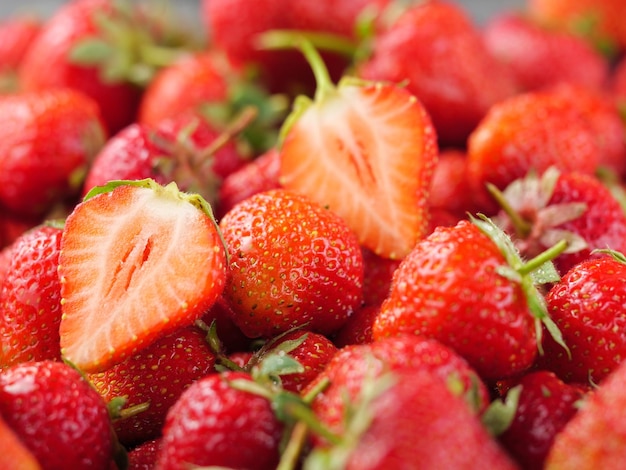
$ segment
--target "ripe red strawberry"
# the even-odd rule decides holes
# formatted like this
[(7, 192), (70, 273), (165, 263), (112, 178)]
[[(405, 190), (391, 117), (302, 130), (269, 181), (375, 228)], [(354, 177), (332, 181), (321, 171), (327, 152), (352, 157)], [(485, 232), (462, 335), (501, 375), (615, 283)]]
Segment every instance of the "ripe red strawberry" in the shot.
[(490, 183), (502, 190), (516, 179), (524, 176), (531, 170), (541, 173), (553, 166), (564, 172), (575, 171), (593, 175), (599, 164), (599, 152), (597, 140), (588, 121), (571, 99), (553, 93), (537, 92), (527, 92), (500, 102), (492, 107), (487, 115), (472, 133), (468, 141), (467, 179), (475, 200), (481, 209), (489, 214), (497, 209), (487, 192), (485, 184)]
[(276, 148), (272, 148), (256, 158), (255, 158), (242, 167), (225, 177), (219, 189), (217, 202), (219, 214), (218, 219), (229, 211), (238, 203), (257, 193), (280, 188), (279, 178), (280, 166), (280, 154)]
[(560, 328), (571, 355), (563, 354), (549, 338), (544, 338), (544, 355), (538, 358), (539, 366), (553, 371), (565, 381), (585, 383), (590, 380), (597, 384), (621, 363), (626, 352), (626, 337), (621, 326), (623, 322), (623, 300), (626, 296), (626, 290), (623, 281), (626, 270), (626, 260), (622, 254), (614, 253), (613, 257), (606, 254), (600, 258), (584, 261), (575, 266), (568, 272), (548, 292), (546, 299), (550, 315)]
[[(470, 363), (485, 380), (495, 380), (520, 373), (531, 366), (537, 353), (536, 318), (545, 317), (545, 311), (534, 311), (541, 302), (540, 294), (532, 289), (532, 281), (523, 281), (521, 260), (501, 247), (485, 233), (483, 228), (467, 221), (460, 221), (456, 226), (438, 228), (424, 240), (420, 241), (395, 272), (390, 293), (374, 323), (373, 334), (375, 340), (403, 333), (410, 333), (437, 339), (453, 349)], [(509, 263), (518, 274), (504, 277), (502, 270)]]
[(562, 83), (569, 83), (600, 90), (606, 85), (609, 74), (609, 62), (584, 39), (567, 32), (545, 28), (520, 13), (506, 12), (492, 18), (484, 28), (485, 43), (492, 54), (507, 64), (522, 91), (536, 90)]
[(225, 249), (209, 207), (199, 195), (180, 193), (174, 182), (162, 187), (150, 179), (133, 182), (122, 182), (99, 188), (97, 193), (81, 202), (67, 218), (62, 238), (59, 260), (63, 314), (60, 329), (60, 342), (63, 356), (85, 372), (99, 372), (134, 354), (163, 335), (193, 322), (201, 317), (222, 293), (226, 275)]
[[(339, 350), (320, 374), (302, 393), (306, 395), (323, 381), (328, 380), (329, 385), (316, 395), (311, 405), (312, 409), (329, 430), (338, 435), (343, 435), (345, 431), (346, 419), (349, 415), (349, 407), (358, 397), (365, 380), (377, 381), (386, 373), (404, 370), (415, 370), (424, 371), (436, 375), (450, 386), (467, 401), (466, 406), (477, 414), (483, 412), (489, 400), (486, 386), (464, 359), (439, 341), (416, 335), (404, 334), (393, 337), (386, 338), (366, 344), (347, 346)], [(318, 438), (313, 441), (324, 441)]]
[(4, 468), (18, 470), (41, 470), (41, 466), (30, 450), (24, 445), (14, 431), (8, 425), (0, 415), (0, 468)]
[(374, 341), (372, 332), (375, 319), (380, 311), (380, 304), (365, 305), (355, 311), (341, 328), (337, 332), (333, 337), (333, 342), (340, 348), (350, 345), (365, 344)]
[(49, 210), (54, 205), (73, 197), (78, 193), (84, 173), (92, 157), (103, 146), (106, 136), (98, 108), (94, 101), (83, 94), (69, 89), (55, 89), (0, 97), (0, 205), (12, 211), (23, 215), (40, 216)]
[(467, 137), (492, 105), (515, 93), (514, 82), (506, 69), (490, 54), (482, 40), (480, 31), (460, 5), (449, 2), (430, 2), (421, 2), (406, 9), (402, 15), (384, 31), (374, 36), (372, 56), (359, 66), (359, 76), (368, 79), (388, 81), (395, 83), (406, 83), (406, 88), (422, 102), (431, 117), (441, 144), (463, 146)]
[(552, 373), (547, 371), (535, 371), (524, 375), (520, 378), (509, 382), (508, 387), (522, 386), (513, 420), (506, 430), (498, 436), (498, 440), (523, 468), (532, 469), (542, 469), (546, 457), (554, 441), (555, 437), (575, 414), (581, 401), (587, 392), (580, 386), (565, 383)]
[(57, 272), (62, 230), (60, 227), (42, 225), (27, 232), (15, 241), (11, 248), (9, 265), (4, 279), (0, 285), (0, 369), (22, 362), (46, 360), (61, 360), (58, 329), (61, 319), (61, 299), (60, 284)]
[(363, 263), (360, 247), (354, 234), (339, 216), (304, 196), (278, 189), (256, 194), (238, 204), (221, 219), (220, 227), (229, 252), (230, 268), (224, 295), (235, 315), (233, 320), (248, 337), (268, 337), (298, 326), (305, 326), (312, 331), (327, 334), (337, 330), (360, 304), (362, 299)]
[(618, 468), (624, 463), (626, 444), (626, 426), (622, 415), (616, 411), (626, 407), (626, 397), (624, 384), (626, 380), (626, 363), (622, 362), (615, 371), (608, 376), (600, 385), (598, 389), (588, 394), (579, 410), (556, 437), (552, 447), (546, 459), (544, 468), (548, 470), (571, 468)]
[[(176, 401), (184, 390), (190, 386), (194, 381), (214, 372), (215, 356), (211, 350), (203, 332), (195, 327), (184, 327), (160, 338), (149, 346), (101, 373), (87, 375), (90, 381), (107, 402), (120, 397), (126, 397), (121, 418), (114, 421), (114, 428), (119, 439), (122, 444), (131, 446), (159, 436), (168, 410)], [(132, 407), (148, 403), (147, 409), (131, 416), (124, 416), (123, 411)]]
[(360, 393), (351, 404), (352, 413), (348, 418), (347, 432), (341, 435), (337, 447), (314, 449), (307, 462), (315, 462), (321, 468), (345, 468), (365, 470), (382, 470), (394, 468), (444, 468), (467, 469), (476, 468), (477, 462), (489, 469), (514, 469), (518, 467), (487, 430), (461, 397), (452, 392), (448, 383), (432, 371), (421, 369), (401, 369), (377, 380), (362, 379)]
[(19, 89), (19, 85), (17, 77), (17, 71), (22, 60), (28, 48), (41, 29), (42, 23), (39, 19), (33, 16), (19, 15), (15, 14), (0, 21), (0, 93), (4, 93), (13, 92)]
[(189, 465), (223, 467), (244, 469), (248, 468), (274, 470), (279, 460), (279, 444), (283, 426), (274, 415), (270, 401), (266, 398), (252, 393), (234, 388), (231, 384), (232, 380), (251, 381), (249, 374), (238, 372), (226, 372), (222, 374), (211, 374), (197, 381), (188, 388), (170, 410), (163, 431), (163, 436), (157, 462), (157, 468), (164, 470), (179, 469)]
[(224, 135), (200, 115), (190, 112), (163, 121), (154, 127), (137, 123), (128, 126), (110, 139), (96, 156), (87, 174), (83, 188), (83, 195), (94, 187), (103, 185), (112, 180), (136, 180), (151, 178), (163, 185), (175, 180), (182, 191), (199, 193), (211, 204), (216, 202), (218, 187), (223, 179), (248, 161), (231, 139), (217, 144)]
[(344, 79), (336, 87), (332, 84), (319, 55), (304, 43), (303, 51), (309, 59), (318, 79), (318, 86), (314, 102), (304, 98), (297, 101), (294, 110), (282, 130), (284, 137), (281, 148), (280, 184), (285, 188), (305, 195), (340, 215), (357, 235), (360, 243), (381, 256), (391, 258), (402, 258), (425, 233), (428, 224), (427, 199), (425, 195), (429, 187), (437, 155), (436, 136), (429, 117), (419, 100), (403, 88), (392, 84), (373, 83)]
[(106, 404), (101, 397), (77, 371), (62, 362), (40, 361), (19, 364), (0, 372), (0, 415), (40, 463), (42, 468), (59, 469), (63, 468), (108, 470), (112, 459), (113, 449), (113, 436)]
[(131, 449), (128, 453), (128, 466), (126, 470), (152, 470), (155, 468), (157, 456), (160, 449), (160, 438), (147, 441)]
[(575, 265), (595, 255), (592, 250), (608, 248), (626, 252), (626, 216), (622, 208), (609, 189), (594, 176), (574, 172), (568, 173), (561, 173), (551, 168), (542, 175), (532, 174), (509, 185), (502, 194), (508, 211), (501, 211), (494, 219), (502, 229), (510, 233), (516, 246), (525, 257), (529, 259), (537, 255), (562, 239), (568, 240), (569, 246), (567, 250), (554, 259), (554, 264), (560, 274), (564, 274)]

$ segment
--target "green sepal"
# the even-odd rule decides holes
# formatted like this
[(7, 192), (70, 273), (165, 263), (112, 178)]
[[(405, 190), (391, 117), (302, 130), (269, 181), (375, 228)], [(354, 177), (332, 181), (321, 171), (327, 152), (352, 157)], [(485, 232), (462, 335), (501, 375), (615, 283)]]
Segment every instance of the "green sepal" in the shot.
[(483, 414), (481, 419), (483, 424), (493, 436), (498, 436), (505, 432), (511, 425), (515, 417), (517, 410), (522, 389), (521, 384), (510, 389), (503, 400), (494, 400)]

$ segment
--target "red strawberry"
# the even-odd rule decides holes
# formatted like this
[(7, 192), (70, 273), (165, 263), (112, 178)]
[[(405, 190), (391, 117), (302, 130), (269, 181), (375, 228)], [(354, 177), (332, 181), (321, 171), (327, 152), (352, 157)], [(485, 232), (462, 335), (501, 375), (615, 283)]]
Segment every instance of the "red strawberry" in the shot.
[(55, 89), (0, 97), (0, 205), (22, 215), (40, 216), (57, 204), (75, 196), (78, 192), (85, 171), (92, 157), (103, 146), (106, 136), (96, 103), (83, 94), (69, 89)]
[[(121, 443), (128, 445), (134, 445), (159, 436), (168, 410), (176, 401), (184, 390), (190, 386), (194, 381), (214, 372), (215, 358), (202, 331), (194, 327), (186, 327), (164, 336), (124, 361), (100, 373), (87, 375), (90, 381), (107, 402), (120, 397), (126, 397), (121, 419), (114, 421), (114, 428)], [(148, 408), (130, 416), (123, 416), (124, 409), (148, 403)]]
[(550, 338), (544, 338), (544, 354), (538, 358), (539, 366), (553, 371), (564, 380), (584, 383), (589, 380), (598, 383), (620, 364), (626, 354), (626, 336), (622, 327), (624, 319), (623, 308), (623, 300), (626, 296), (626, 289), (623, 282), (626, 271), (626, 259), (622, 254), (614, 253), (612, 257), (605, 254), (601, 258), (584, 261), (576, 265), (568, 272), (551, 288), (546, 297), (550, 315), (562, 331), (564, 340), (570, 351), (570, 355), (566, 354), (555, 345)]
[(42, 468), (59, 469), (63, 468), (82, 469), (108, 469), (113, 456), (113, 440), (107, 408), (101, 397), (77, 371), (62, 362), (42, 361), (19, 364), (0, 372), (0, 415), (40, 463)]
[(464, 145), (467, 137), (492, 105), (515, 93), (514, 82), (506, 69), (490, 54), (482, 40), (480, 32), (460, 5), (448, 2), (428, 1), (411, 6), (393, 23), (384, 31), (374, 36), (372, 56), (359, 66), (359, 75), (367, 79), (380, 80), (406, 84), (407, 90), (414, 94), (423, 104), (431, 117), (442, 145)]
[(507, 64), (521, 89), (526, 91), (536, 90), (561, 83), (569, 83), (600, 90), (606, 85), (609, 74), (609, 62), (584, 39), (567, 32), (545, 28), (519, 13), (506, 12), (492, 18), (484, 28), (484, 35), (487, 46), (493, 55)]
[(315, 462), (321, 468), (341, 468), (367, 470), (382, 470), (394, 468), (444, 468), (467, 469), (476, 468), (477, 462), (485, 468), (502, 470), (519, 468), (497, 443), (463, 399), (451, 391), (449, 384), (433, 371), (421, 369), (401, 369), (379, 379), (374, 383), (366, 378), (361, 381), (361, 392), (351, 404), (352, 414), (347, 417), (347, 432), (341, 435), (337, 447), (314, 449), (307, 462)]
[(322, 381), (329, 381), (328, 386), (314, 398), (311, 407), (321, 421), (335, 434), (340, 435), (344, 433), (350, 403), (356, 400), (363, 386), (364, 380), (379, 380), (385, 373), (403, 370), (413, 370), (426, 371), (437, 376), (445, 381), (467, 400), (466, 407), (473, 409), (475, 413), (481, 413), (485, 409), (488, 402), (487, 388), (464, 359), (449, 348), (438, 341), (415, 335), (403, 334), (366, 344), (349, 346), (340, 349), (316, 379), (303, 391), (305, 395), (319, 386)]
[(41, 470), (41, 467), (37, 460), (27, 447), (21, 441), (0, 415), (0, 467), (3, 468), (18, 470)]
[(84, 372), (99, 372), (134, 354), (164, 334), (191, 323), (200, 318), (222, 293), (226, 275), (226, 262), (224, 245), (207, 203), (198, 195), (181, 193), (173, 182), (164, 187), (149, 179), (136, 182), (125, 182), (98, 189), (97, 193), (80, 203), (68, 217), (64, 228), (59, 259), (63, 313), (60, 329), (62, 355)]
[[(462, 356), (487, 380), (495, 380), (517, 374), (529, 368), (535, 359), (537, 348), (535, 317), (545, 318), (544, 310), (535, 311), (541, 303), (540, 294), (532, 289), (532, 281), (523, 281), (522, 262), (509, 249), (501, 248), (497, 233), (493, 240), (484, 231), (489, 224), (478, 226), (467, 221), (460, 221), (455, 227), (439, 227), (430, 236), (418, 243), (414, 249), (403, 261), (394, 274), (390, 293), (374, 323), (373, 334), (375, 340), (403, 333), (410, 333), (437, 339), (453, 349)], [(502, 269), (509, 264), (518, 274), (504, 277)]]
[(128, 466), (126, 470), (152, 470), (155, 468), (157, 456), (160, 449), (160, 438), (157, 439), (149, 440), (135, 447), (128, 452)]
[(402, 260), (385, 258), (377, 255), (367, 248), (362, 248), (362, 254), (364, 266), (363, 295), (363, 301), (364, 305), (380, 305), (388, 295), (393, 274)]
[(20, 15), (14, 15), (0, 21), (0, 93), (12, 92), (19, 89), (19, 85), (17, 77), (17, 71), (22, 60), (28, 48), (41, 29), (43, 23), (37, 18), (32, 16)]
[(602, 382), (597, 390), (589, 393), (576, 414), (566, 425), (556, 437), (552, 447), (546, 459), (544, 469), (553, 470), (569, 468), (618, 468), (624, 463), (626, 444), (626, 426), (622, 415), (616, 411), (626, 407), (626, 397), (624, 384), (626, 380), (626, 363), (622, 362), (615, 371)]
[[(513, 420), (504, 432), (498, 436), (499, 441), (523, 468), (532, 469), (538, 469), (543, 468), (544, 461), (553, 443), (555, 437), (575, 414), (581, 401), (586, 393), (582, 387), (562, 382), (556, 375), (547, 371), (535, 371), (527, 374), (518, 379), (510, 381), (507, 385), (510, 391), (512, 387), (521, 386)], [(505, 392), (503, 396), (507, 396), (509, 392)]]
[(22, 362), (45, 360), (61, 360), (58, 329), (61, 319), (61, 299), (60, 284), (57, 271), (62, 231), (59, 227), (42, 225), (24, 234), (12, 245), (9, 264), (4, 280), (0, 285), (0, 340), (2, 347), (0, 351), (0, 369)]
[(363, 344), (369, 343), (373, 341), (373, 326), (375, 319), (380, 311), (380, 304), (372, 304), (363, 306), (354, 312), (346, 322), (333, 337), (334, 343), (340, 348), (350, 345)]
[(383, 257), (402, 258), (426, 232), (428, 219), (426, 193), (429, 187), (437, 155), (436, 136), (428, 114), (417, 98), (399, 86), (380, 83), (364, 83), (346, 78), (336, 87), (331, 83), (320, 57), (304, 43), (303, 51), (310, 60), (318, 79), (318, 88), (313, 102), (305, 98), (300, 99), (282, 130), (284, 137), (281, 149), (280, 183), (287, 189), (304, 194), (340, 215), (357, 235), (361, 244)]
[(250, 468), (261, 470), (275, 469), (279, 459), (279, 452), (278, 448), (283, 426), (275, 417), (270, 401), (266, 398), (252, 393), (234, 388), (231, 384), (232, 380), (251, 382), (250, 375), (240, 372), (226, 372), (222, 374), (212, 374), (197, 381), (188, 388), (170, 410), (164, 427), (161, 448), (157, 460), (157, 468), (164, 470), (179, 469), (189, 465), (224, 467), (241, 469)]
[(500, 102), (492, 107), (487, 115), (472, 133), (468, 142), (467, 178), (477, 204), (488, 214), (496, 210), (495, 204), (487, 193), (486, 184), (490, 183), (502, 190), (516, 179), (524, 176), (531, 170), (541, 173), (553, 166), (564, 172), (575, 171), (592, 175), (598, 167), (600, 154), (596, 137), (588, 121), (571, 99), (553, 93), (527, 92)]
[(220, 227), (229, 251), (230, 266), (225, 295), (235, 315), (233, 320), (248, 337), (270, 337), (298, 326), (305, 326), (312, 331), (329, 334), (338, 329), (361, 303), (362, 293), (363, 268), (361, 251), (354, 234), (339, 216), (304, 196), (279, 189), (256, 194), (238, 204), (221, 219)]
[(606, 186), (593, 176), (574, 172), (568, 173), (560, 173), (552, 168), (539, 176), (532, 173), (508, 186), (502, 194), (507, 211), (501, 211), (494, 219), (502, 229), (511, 234), (514, 242), (522, 254), (529, 259), (539, 254), (561, 239), (568, 240), (569, 246), (567, 250), (554, 259), (554, 264), (560, 273), (564, 274), (572, 267), (584, 260), (597, 255), (593, 254), (593, 250), (607, 248), (626, 252), (626, 216), (621, 206)]

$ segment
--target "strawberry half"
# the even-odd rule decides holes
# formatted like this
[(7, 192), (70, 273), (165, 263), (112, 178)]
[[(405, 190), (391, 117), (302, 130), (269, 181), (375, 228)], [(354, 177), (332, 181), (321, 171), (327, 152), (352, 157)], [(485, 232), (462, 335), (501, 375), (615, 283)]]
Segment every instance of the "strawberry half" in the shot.
[(62, 355), (84, 372), (99, 372), (146, 347), (165, 333), (192, 323), (203, 315), (221, 294), (225, 284), (226, 270), (225, 247), (209, 206), (199, 195), (181, 193), (173, 182), (164, 187), (149, 179), (137, 181), (119, 181), (93, 189), (68, 217), (62, 238), (59, 265), (63, 313), (60, 328)]
[(321, 58), (309, 43), (302, 41), (302, 51), (308, 59), (316, 76), (318, 86), (314, 101), (301, 97), (296, 101), (293, 113), (287, 120), (282, 131), (280, 182), (285, 188), (304, 194), (340, 215), (357, 235), (361, 244), (383, 257), (402, 259), (426, 232), (428, 219), (426, 194), (430, 184), (438, 153), (435, 130), (425, 109), (416, 97), (400, 86), (375, 82), (368, 82), (348, 77), (343, 78), (337, 86), (333, 85)]

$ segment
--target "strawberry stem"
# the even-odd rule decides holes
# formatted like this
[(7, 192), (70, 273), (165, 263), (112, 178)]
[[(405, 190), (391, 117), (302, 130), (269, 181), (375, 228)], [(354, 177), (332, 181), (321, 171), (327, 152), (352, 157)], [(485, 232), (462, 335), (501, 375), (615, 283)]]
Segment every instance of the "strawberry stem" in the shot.
[(491, 183), (487, 183), (486, 186), (489, 193), (501, 209), (506, 213), (510, 220), (517, 236), (522, 239), (527, 238), (530, 234), (533, 226), (521, 216), (511, 205), (500, 189)]
[(517, 270), (522, 276), (530, 274), (538, 269), (547, 262), (553, 260), (567, 249), (569, 243), (565, 240), (561, 240), (549, 248), (525, 263), (520, 267)]
[(344, 36), (327, 33), (323, 33), (312, 31), (286, 30), (277, 29), (266, 32), (259, 36), (257, 43), (258, 47), (262, 49), (280, 49), (293, 47), (294, 39), (298, 37), (302, 38), (313, 45), (317, 49), (330, 52), (334, 52), (351, 59), (353, 58), (358, 46), (356, 42)]

